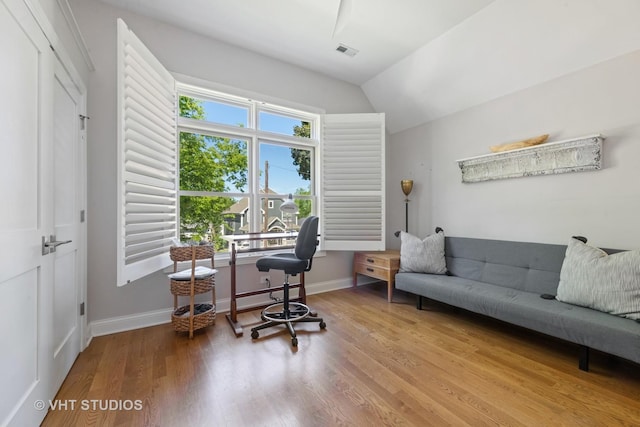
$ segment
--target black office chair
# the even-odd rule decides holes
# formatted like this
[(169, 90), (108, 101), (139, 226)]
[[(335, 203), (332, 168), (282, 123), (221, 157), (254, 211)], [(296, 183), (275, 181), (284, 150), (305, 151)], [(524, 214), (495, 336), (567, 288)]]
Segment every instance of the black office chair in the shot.
[(292, 338), (292, 345), (296, 348), (298, 343), (295, 331), (293, 327), (293, 322), (318, 322), (321, 329), (326, 329), (326, 324), (322, 318), (310, 316), (310, 310), (307, 305), (289, 300), (289, 275), (293, 276), (310, 270), (317, 245), (318, 217), (311, 216), (304, 221), (298, 234), (294, 253), (281, 253), (263, 257), (257, 260), (256, 265), (259, 271), (265, 272), (271, 269), (284, 271), (285, 277), (283, 288), (284, 293), (282, 302), (270, 305), (263, 310), (261, 316), (265, 323), (251, 329), (251, 337), (256, 340), (259, 336), (259, 330), (282, 324), (286, 325)]

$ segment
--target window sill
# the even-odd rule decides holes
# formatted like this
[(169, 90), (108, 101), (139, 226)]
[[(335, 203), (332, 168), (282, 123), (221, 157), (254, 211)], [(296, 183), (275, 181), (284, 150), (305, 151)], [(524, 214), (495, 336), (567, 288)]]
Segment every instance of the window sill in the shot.
[[(278, 253), (293, 253), (294, 249), (290, 249), (286, 250), (281, 250), (265, 251), (246, 253), (238, 253), (236, 256), (236, 265), (244, 265), (255, 264), (256, 260), (262, 257)], [(230, 257), (230, 253), (224, 253), (215, 256), (214, 260), (215, 268), (219, 270), (223, 268), (227, 268), (229, 265)], [(210, 267), (210, 262), (207, 260), (200, 260), (196, 262), (196, 266), (205, 266)], [(170, 265), (162, 270), (163, 273), (168, 274), (173, 273), (173, 265)], [(314, 256), (314, 258), (326, 257), (326, 251), (318, 251)], [(183, 270), (187, 262), (183, 262), (181, 264)]]

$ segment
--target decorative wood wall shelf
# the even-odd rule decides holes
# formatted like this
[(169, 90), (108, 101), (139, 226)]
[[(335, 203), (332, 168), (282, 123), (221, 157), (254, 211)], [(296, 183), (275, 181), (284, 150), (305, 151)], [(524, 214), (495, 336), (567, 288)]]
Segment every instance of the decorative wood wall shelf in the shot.
[(605, 138), (598, 134), (562, 141), (552, 142), (525, 148), (462, 159), (457, 161), (462, 173), (462, 183), (468, 183), (519, 177), (597, 170), (602, 168), (602, 143)]

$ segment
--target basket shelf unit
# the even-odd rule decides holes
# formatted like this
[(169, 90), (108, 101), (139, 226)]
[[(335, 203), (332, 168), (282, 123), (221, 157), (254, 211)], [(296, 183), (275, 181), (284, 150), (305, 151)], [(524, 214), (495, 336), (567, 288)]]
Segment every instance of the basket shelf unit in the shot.
[[(214, 269), (214, 246), (194, 245), (192, 246), (175, 246), (170, 248), (170, 257), (174, 264), (174, 274), (170, 274), (170, 290), (174, 297), (174, 309), (171, 318), (174, 329), (178, 332), (189, 332), (189, 338), (193, 337), (194, 331), (214, 324), (216, 315), (215, 274), (218, 271)], [(211, 292), (211, 303), (195, 303), (195, 295)], [(210, 259), (211, 268), (198, 267), (196, 261)], [(191, 268), (178, 272), (179, 263), (191, 261)], [(179, 297), (189, 297), (189, 304), (178, 306)]]

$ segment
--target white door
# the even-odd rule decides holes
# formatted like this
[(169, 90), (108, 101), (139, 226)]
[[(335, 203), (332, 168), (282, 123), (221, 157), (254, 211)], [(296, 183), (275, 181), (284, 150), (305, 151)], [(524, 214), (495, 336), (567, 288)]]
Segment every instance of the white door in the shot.
[(80, 302), (81, 262), (79, 248), (81, 234), (80, 225), (80, 196), (81, 178), (80, 167), (81, 139), (84, 135), (81, 130), (84, 125), (80, 119), (82, 95), (60, 62), (56, 60), (54, 88), (54, 147), (53, 152), (54, 210), (54, 240), (65, 243), (58, 245), (52, 255), (54, 259), (53, 304), (53, 386), (54, 393), (58, 390), (81, 349), (81, 322), (79, 306)]
[(0, 352), (0, 425), (33, 426), (38, 424), (44, 416), (51, 391), (52, 344), (53, 256), (42, 254), (42, 237), (53, 231), (52, 143), (53, 67), (53, 54), (46, 39), (22, 0), (1, 0), (0, 7), (0, 117), (0, 194), (2, 205), (0, 209), (0, 324), (1, 347)]

